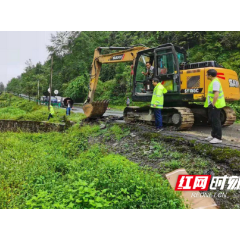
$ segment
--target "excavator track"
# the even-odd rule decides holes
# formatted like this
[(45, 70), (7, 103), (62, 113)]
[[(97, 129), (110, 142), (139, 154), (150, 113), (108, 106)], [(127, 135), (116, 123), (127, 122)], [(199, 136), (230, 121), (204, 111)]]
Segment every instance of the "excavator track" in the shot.
[[(190, 108), (184, 107), (165, 107), (167, 108), (163, 108), (162, 112), (163, 120), (163, 124), (165, 124), (168, 126), (173, 126), (175, 130), (189, 130), (192, 126), (194, 123), (194, 115), (191, 110)], [(132, 106), (134, 107), (129, 107), (125, 108), (124, 113), (124, 119), (126, 123), (137, 122), (146, 122), (154, 123), (155, 119), (152, 111), (150, 107), (148, 106), (142, 107)]]
[[(183, 131), (191, 129), (193, 125), (201, 116), (199, 114), (194, 117), (196, 111), (193, 111), (194, 109), (187, 107), (166, 107), (162, 109), (163, 124), (171, 127), (175, 130), (179, 131)], [(152, 109), (148, 106), (142, 107), (134, 106), (126, 107), (124, 111), (124, 119), (126, 123), (131, 123), (140, 122), (154, 124), (155, 118)], [(109, 101), (99, 101), (84, 105), (83, 109), (88, 118), (97, 118), (102, 116), (105, 112), (107, 108)], [(233, 124), (236, 120), (236, 114), (234, 110), (230, 107), (224, 107), (221, 112), (221, 118), (222, 126), (229, 126)], [(204, 122), (201, 125), (209, 124)], [(207, 115), (203, 117), (207, 120)]]
[(230, 107), (225, 107), (222, 109), (225, 119), (225, 120), (222, 124), (222, 126), (229, 126), (233, 124), (236, 120), (236, 114), (234, 110)]
[[(194, 122), (194, 115), (191, 110), (190, 108), (182, 107), (173, 107), (173, 109), (177, 110), (181, 117), (180, 121), (180, 125), (178, 126), (176, 126), (176, 130), (188, 130), (193, 126)], [(174, 124), (175, 118), (174, 120), (174, 115), (173, 113), (172, 120)]]

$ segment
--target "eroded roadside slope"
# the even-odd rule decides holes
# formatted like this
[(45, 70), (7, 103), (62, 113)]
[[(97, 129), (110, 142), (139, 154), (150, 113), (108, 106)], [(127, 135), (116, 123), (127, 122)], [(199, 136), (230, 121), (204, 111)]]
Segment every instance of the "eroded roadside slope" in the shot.
[[(139, 125), (128, 125), (124, 123), (119, 124), (115, 123), (104, 124), (97, 137), (95, 136), (89, 138), (89, 144), (100, 143), (106, 145), (109, 151), (118, 154), (125, 156), (131, 161), (138, 163), (140, 166), (151, 167), (157, 172), (163, 175), (178, 168), (185, 168), (189, 174), (205, 174), (211, 172), (212, 175), (218, 176), (222, 176), (226, 175), (231, 176), (240, 176), (240, 148), (229, 142), (221, 145), (213, 146), (208, 143), (201, 138), (189, 135), (187, 136), (183, 133), (167, 131), (160, 133), (155, 133), (151, 126)], [(214, 199), (220, 208), (240, 208), (240, 191), (227, 191), (227, 198), (222, 198), (214, 197)]]

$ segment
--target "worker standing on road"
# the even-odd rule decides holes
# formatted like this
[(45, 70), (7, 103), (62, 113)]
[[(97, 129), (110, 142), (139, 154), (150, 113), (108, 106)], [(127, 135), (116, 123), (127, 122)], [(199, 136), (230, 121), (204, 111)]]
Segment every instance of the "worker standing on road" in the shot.
[(70, 115), (71, 107), (71, 105), (70, 100), (67, 100), (67, 104), (66, 115)]
[(167, 91), (161, 83), (160, 83), (158, 78), (153, 78), (152, 83), (154, 87), (153, 96), (152, 94), (151, 108), (155, 109), (154, 110), (155, 122), (156, 127), (156, 131), (159, 132), (163, 130), (162, 118), (161, 111), (162, 107), (163, 109), (164, 102), (164, 98), (163, 94), (167, 93)]
[(217, 71), (214, 69), (209, 69), (207, 72), (207, 76), (208, 80), (212, 80), (208, 87), (208, 93), (204, 106), (206, 108), (208, 108), (208, 114), (212, 124), (212, 129), (211, 136), (207, 137), (206, 140), (209, 140), (211, 144), (221, 143), (222, 141), (222, 130), (220, 116), (221, 108), (225, 107), (226, 105), (223, 90), (221, 84), (221, 83), (217, 77)]
[(130, 100), (128, 96), (126, 102), (127, 106), (131, 105), (130, 104)]
[(51, 118), (53, 118), (53, 116), (55, 113), (52, 105), (50, 105), (50, 109), (49, 113), (48, 120)]

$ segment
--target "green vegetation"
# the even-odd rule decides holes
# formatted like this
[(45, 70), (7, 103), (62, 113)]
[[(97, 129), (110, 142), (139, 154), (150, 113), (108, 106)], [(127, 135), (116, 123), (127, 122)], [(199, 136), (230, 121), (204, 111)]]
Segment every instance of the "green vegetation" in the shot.
[[(101, 134), (99, 125), (80, 127), (77, 124), (64, 133), (50, 132), (52, 133), (2, 133), (0, 137), (0, 208), (105, 208), (185, 208), (179, 195), (176, 195), (169, 185), (167, 180), (165, 180), (158, 174), (152, 170), (141, 168), (136, 164), (131, 162), (123, 156), (111, 154), (104, 145), (94, 145), (89, 147), (88, 140), (89, 136), (97, 136)], [(2, 94), (0, 97), (0, 119), (28, 120), (41, 121), (46, 120), (48, 115), (47, 106), (38, 105), (34, 102), (29, 101), (9, 94)], [(123, 137), (129, 134), (128, 130), (123, 130), (117, 125), (111, 127), (109, 132), (103, 131), (107, 137), (113, 135), (119, 140)], [(61, 122), (65, 117), (65, 109), (55, 109), (56, 114), (52, 122)], [(77, 122), (84, 118), (84, 114), (73, 114), (67, 120), (74, 120)]]
[[(48, 116), (49, 112), (47, 106), (39, 105), (38, 106), (36, 102), (30, 102), (27, 100), (14, 96), (11, 94), (4, 94), (0, 95), (0, 119), (13, 120), (18, 120), (41, 121), (47, 121)], [(85, 116), (84, 114), (74, 113), (72, 112), (70, 116), (66, 116), (66, 119), (65, 117), (66, 113), (65, 109), (54, 108), (55, 112), (54, 118), (50, 118), (49, 122), (54, 122), (58, 123), (67, 120), (65, 119), (76, 122), (80, 122)]]
[[(236, 171), (240, 171), (240, 151), (226, 147), (224, 148), (217, 148), (214, 146), (207, 144), (196, 143), (196, 140), (188, 141), (180, 137), (159, 136), (158, 134), (154, 133), (143, 133), (142, 136), (146, 139), (153, 141), (153, 145), (156, 151), (153, 155), (151, 155), (152, 158), (160, 155), (165, 157), (165, 159), (169, 159), (170, 162), (164, 162), (160, 164), (162, 172), (168, 172), (178, 168), (183, 167), (187, 170), (189, 174), (202, 174), (202, 170), (208, 168), (213, 168), (217, 166), (204, 159), (207, 158), (211, 159), (217, 163), (224, 163), (228, 164), (231, 170)], [(167, 150), (169, 143), (174, 145), (174, 150), (172, 149)], [(186, 150), (196, 153), (198, 157), (192, 156)], [(162, 141), (161, 144), (154, 142), (156, 141)], [(177, 159), (178, 163), (175, 162)]]
[(232, 103), (228, 104), (228, 106), (232, 107), (235, 111), (237, 118), (237, 122), (240, 123), (240, 101), (239, 101)]
[(0, 83), (0, 93), (4, 91), (5, 87), (3, 83), (1, 81)]
[[(133, 126), (128, 127), (120, 124), (109, 125), (104, 129), (100, 129), (100, 125), (88, 125), (80, 127), (78, 123), (63, 133), (54, 132), (48, 133), (26, 133), (22, 132), (16, 133), (7, 132), (0, 134), (0, 208), (41, 208), (48, 209), (59, 208), (63, 209), (96, 208), (132, 209), (141, 208), (184, 208), (190, 206), (184, 206), (181, 196), (172, 189), (163, 175), (178, 168), (185, 168), (189, 174), (202, 174), (205, 169), (212, 169), (216, 175), (220, 172), (219, 163), (227, 163), (232, 171), (239, 171), (239, 151), (226, 148), (220, 149), (204, 144), (198, 144), (194, 141), (187, 141), (181, 138), (163, 136), (155, 133), (144, 132), (139, 135), (137, 128)], [(47, 111), (47, 107), (38, 105), (10, 94), (0, 95), (0, 102), (2, 106), (0, 110), (0, 117), (16, 119), (38, 119), (38, 114)], [(114, 141), (121, 150), (114, 153), (112, 147)], [(64, 109), (55, 120), (61, 120), (65, 113)], [(83, 115), (73, 114), (73, 118), (79, 121)], [(129, 133), (134, 129), (138, 135), (133, 136)], [(128, 161), (133, 157), (138, 164)], [(146, 167), (153, 164), (154, 168)]]
[[(131, 162), (123, 156), (111, 154), (104, 146), (97, 145), (89, 146), (88, 137), (100, 134), (99, 126), (93, 126), (79, 127), (76, 125), (64, 133), (59, 133), (55, 132), (49, 133), (2, 133), (0, 137), (0, 208), (185, 208), (179, 195), (175, 193), (166, 180), (151, 169), (141, 168), (136, 164)], [(111, 128), (113, 133), (119, 135), (120, 133), (118, 128)]]
[(114, 123), (113, 125), (109, 125), (104, 129), (98, 132), (97, 136), (95, 135), (88, 140), (93, 144), (100, 142), (116, 153), (120, 154), (131, 160), (141, 165), (146, 166), (146, 165), (153, 166), (155, 170), (163, 176), (167, 173), (180, 168), (185, 168), (189, 174), (193, 174), (202, 175), (207, 170), (212, 169), (216, 175), (219, 173), (219, 169), (218, 162), (231, 163), (229, 167), (233, 170), (239, 169), (239, 151), (226, 148), (216, 148), (207, 144), (200, 144), (193, 141), (187, 141), (182, 138), (172, 137), (168, 137), (157, 133), (153, 133), (146, 131), (144, 131), (139, 127), (131, 125), (127, 126), (124, 124), (118, 124)]

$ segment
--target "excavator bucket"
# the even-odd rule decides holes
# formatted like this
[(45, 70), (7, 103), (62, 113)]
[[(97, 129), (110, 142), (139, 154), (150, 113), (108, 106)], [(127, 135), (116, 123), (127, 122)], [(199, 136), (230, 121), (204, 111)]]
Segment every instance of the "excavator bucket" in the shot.
[(100, 117), (106, 112), (108, 105), (109, 101), (108, 100), (105, 100), (101, 101), (97, 101), (92, 103), (88, 103), (83, 106), (83, 110), (85, 115), (89, 118), (96, 118)]

